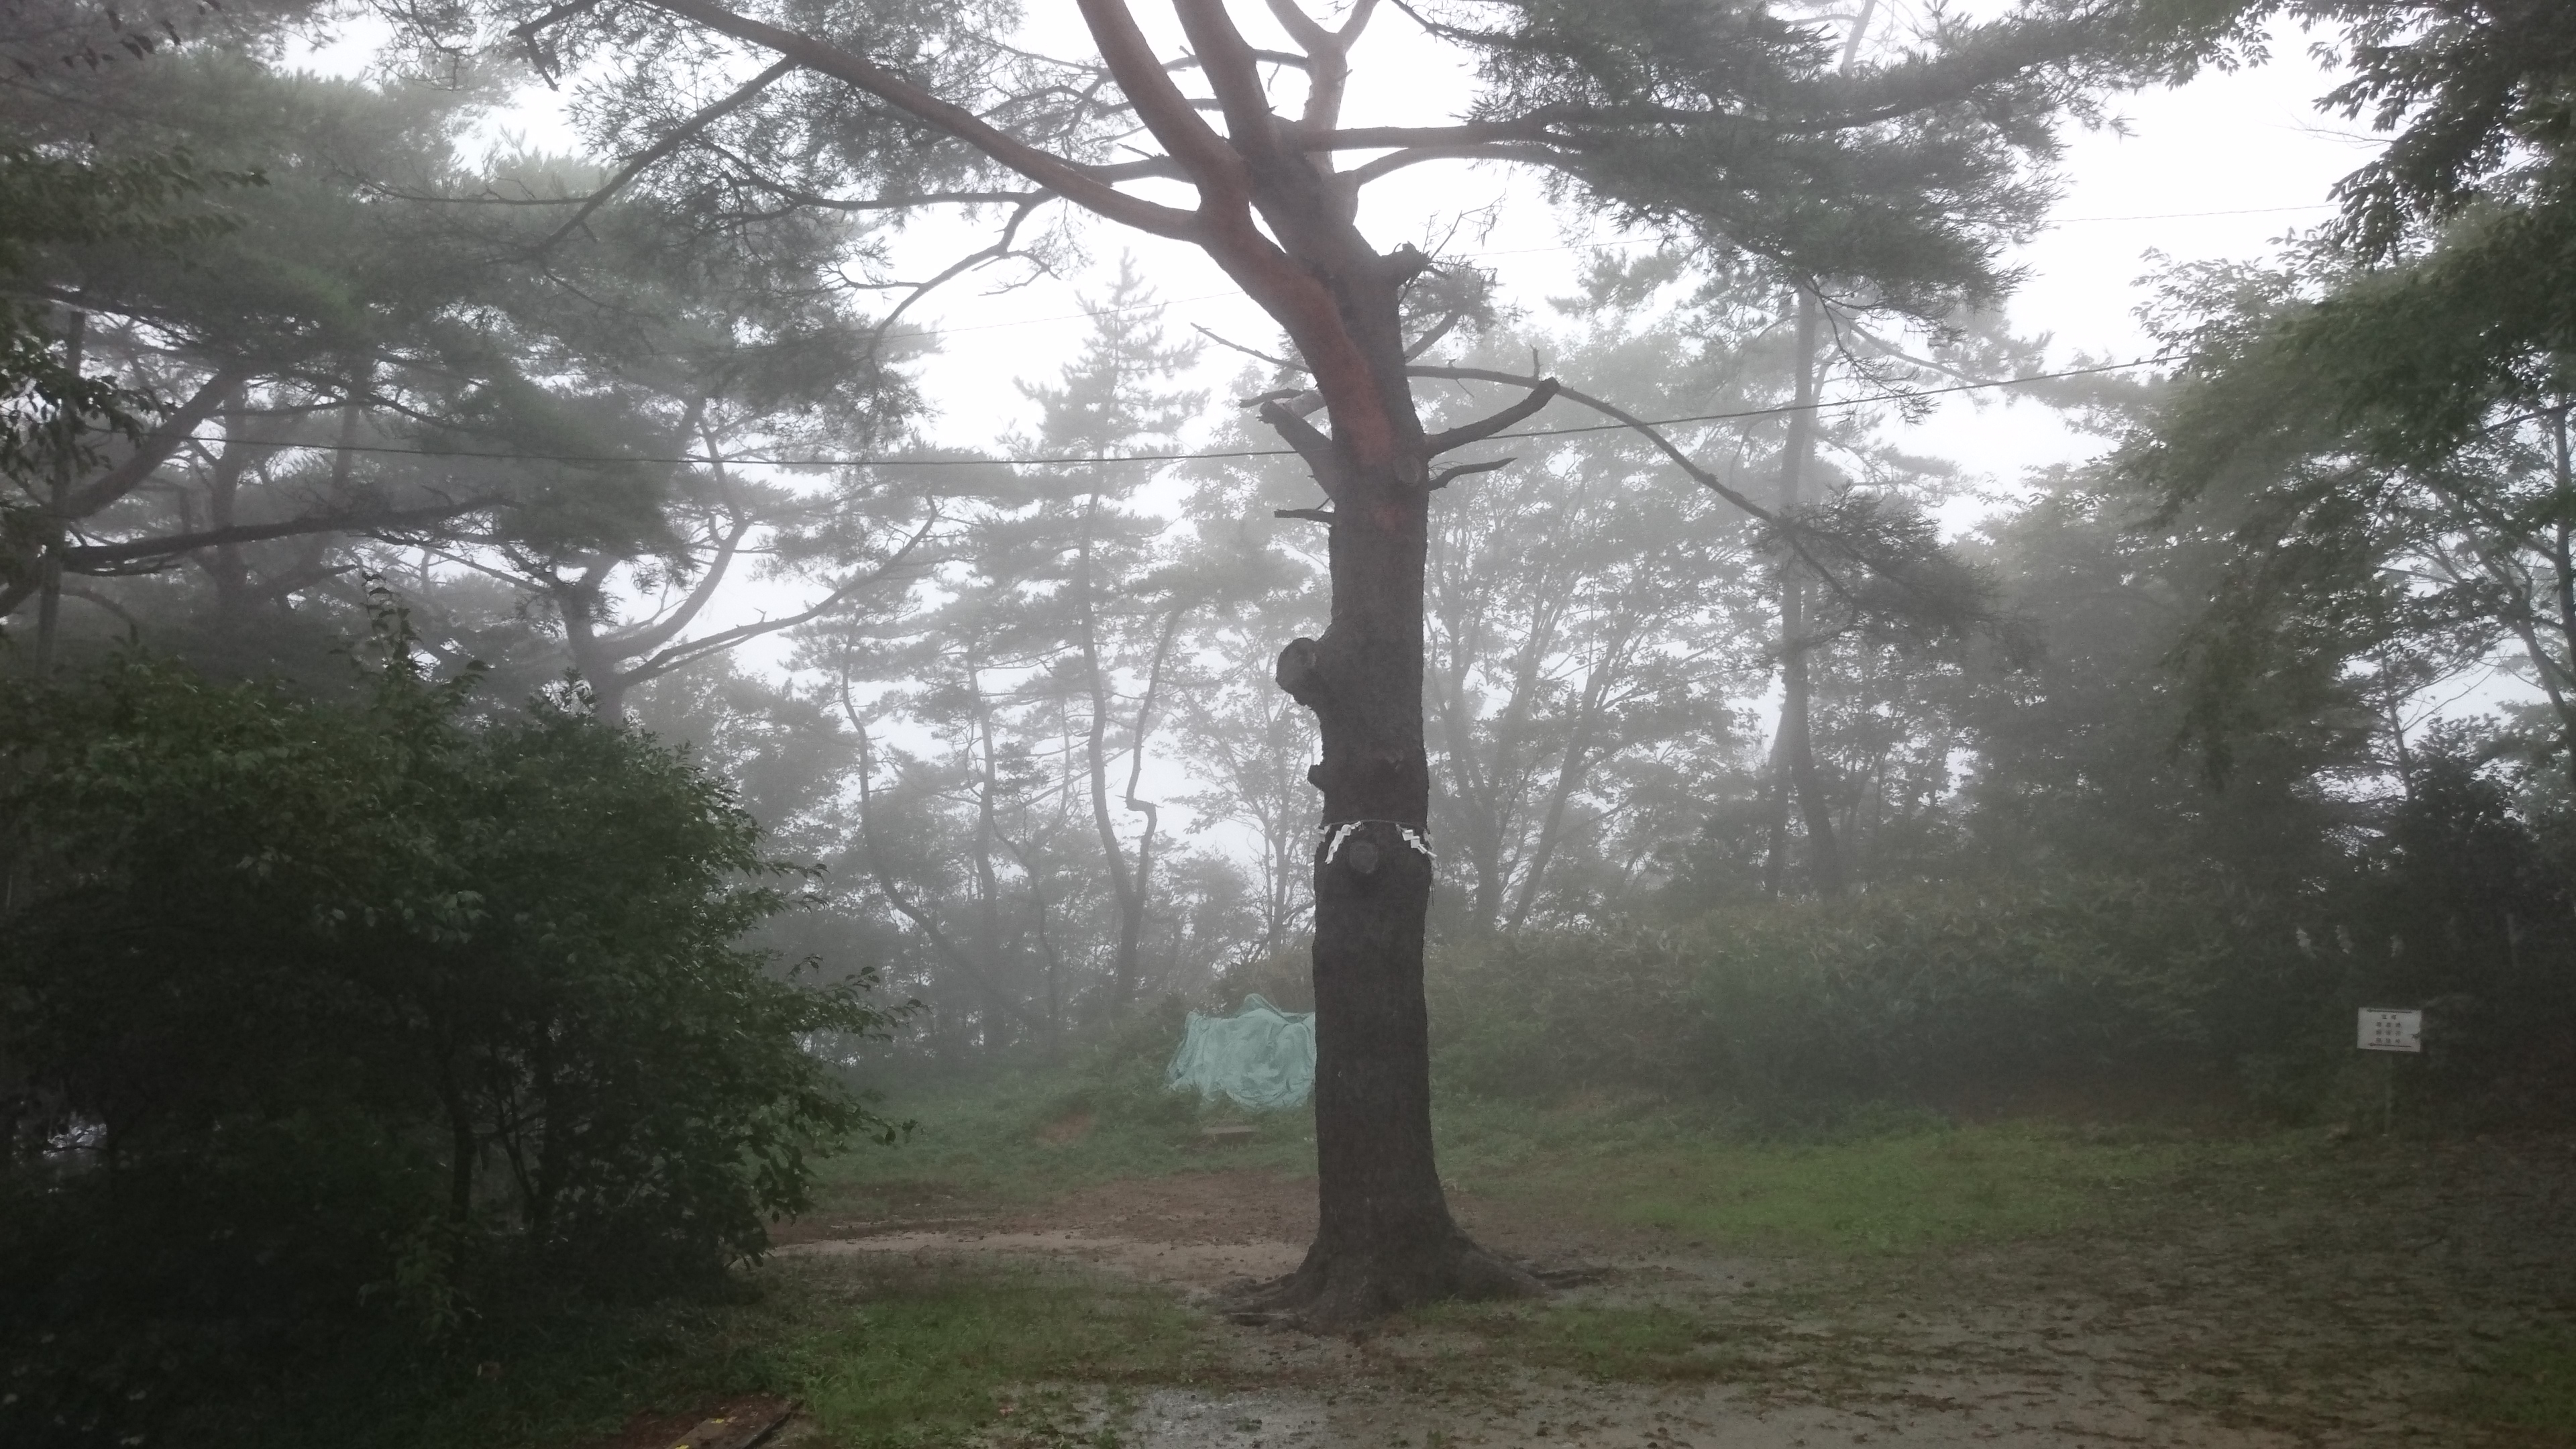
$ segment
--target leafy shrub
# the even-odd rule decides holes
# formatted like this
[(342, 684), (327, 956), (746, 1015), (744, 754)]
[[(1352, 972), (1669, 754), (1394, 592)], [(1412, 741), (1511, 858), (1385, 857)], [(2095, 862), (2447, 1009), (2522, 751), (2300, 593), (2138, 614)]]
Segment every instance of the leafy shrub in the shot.
[(1922, 1099), (2227, 1067), (2254, 1043), (2279, 1038), (2321, 995), (2320, 971), (2224, 902), (2124, 881), (2077, 880), (2027, 886), (1882, 892), (1846, 901), (1731, 906), (1677, 931), (1545, 936), (1439, 955), (1432, 968), (1437, 1062), (1445, 1083), (1486, 1096), (1551, 1096), (1579, 1089), (1725, 1096), (1753, 1106), (1873, 1099)]
[(1158, 1129), (1177, 1129), (1195, 1124), (1202, 1106), (1194, 1093), (1172, 1091), (1166, 1081), (1167, 1068), (1185, 1029), (1188, 1005), (1182, 998), (1169, 995), (1112, 1026), (1102, 1037), (1083, 1048), (1069, 1064), (1070, 1085), (1046, 1100), (1038, 1127), (1077, 1114), (1089, 1114), (1104, 1123)]
[(478, 1299), (523, 1283), (658, 1284), (764, 1248), (764, 1218), (805, 1204), (809, 1152), (881, 1125), (800, 1047), (804, 1033), (881, 1031), (864, 976), (827, 986), (784, 979), (735, 941), (755, 923), (790, 906), (793, 874), (761, 857), (758, 830), (719, 784), (649, 739), (552, 707), (473, 719), (470, 686), (423, 679), (393, 627), (358, 699), (322, 704), (260, 686), (215, 686), (168, 662), (128, 656), (93, 675), (0, 699), (0, 838), (8, 885), (0, 944), (0, 1294), (14, 1309), (0, 1330), (13, 1398), (0, 1415), (56, 1434), (141, 1432), (194, 1384), (244, 1371), (361, 1314), (450, 1331), (469, 1323)]

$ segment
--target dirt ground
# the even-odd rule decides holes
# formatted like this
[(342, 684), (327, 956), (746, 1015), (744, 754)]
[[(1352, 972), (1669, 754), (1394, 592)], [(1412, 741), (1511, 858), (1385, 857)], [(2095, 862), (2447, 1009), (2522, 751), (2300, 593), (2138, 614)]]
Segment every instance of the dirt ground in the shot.
[[(1509, 1317), (1399, 1320), (1372, 1336), (1329, 1338), (1215, 1321), (1236, 1370), (1227, 1389), (1166, 1389), (1120, 1399), (1068, 1385), (1092, 1428), (1111, 1427), (1120, 1445), (1316, 1449), (1484, 1445), (1760, 1449), (1836, 1446), (2254, 1446), (2568, 1443), (2558, 1435), (2482, 1427), (2475, 1396), (2492, 1346), (2576, 1324), (2576, 1139), (2532, 1137), (2463, 1143), (2331, 1164), (2290, 1182), (2177, 1182), (2105, 1230), (1999, 1247), (1836, 1261), (1720, 1254), (1660, 1232), (1583, 1223), (1541, 1201), (1457, 1198), (1458, 1216), (1480, 1240), (1543, 1268), (1593, 1270), (1533, 1313), (1655, 1311), (1692, 1324), (1723, 1362), (1682, 1366), (1653, 1383), (1602, 1381), (1557, 1353), (1514, 1352)], [(1313, 1229), (1312, 1183), (1243, 1169), (1086, 1187), (1037, 1209), (982, 1211), (931, 1191), (897, 1217), (813, 1222), (784, 1255), (900, 1254), (928, 1260), (1042, 1259), (1147, 1280), (1213, 1305), (1227, 1285), (1289, 1271)]]

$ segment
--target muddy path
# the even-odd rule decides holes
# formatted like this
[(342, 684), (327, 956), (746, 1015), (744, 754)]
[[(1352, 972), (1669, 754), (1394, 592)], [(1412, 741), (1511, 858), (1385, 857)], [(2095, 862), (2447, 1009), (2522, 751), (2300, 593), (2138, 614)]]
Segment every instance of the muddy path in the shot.
[[(996, 1445), (1061, 1444), (1107, 1427), (1127, 1446), (1656, 1446), (2212, 1446), (2563, 1443), (2481, 1424), (2478, 1377), (2494, 1346), (2576, 1325), (2576, 1140), (2532, 1137), (2327, 1161), (2264, 1177), (2183, 1178), (2092, 1228), (2007, 1245), (1837, 1260), (1716, 1252), (1656, 1230), (1602, 1225), (1540, 1198), (1458, 1198), (1459, 1217), (1482, 1240), (1544, 1268), (1589, 1268), (1586, 1281), (1537, 1304), (1416, 1316), (1346, 1339), (1209, 1321), (1232, 1367), (1224, 1383), (1113, 1397), (1073, 1384), (1047, 1428), (996, 1430)], [(1289, 1271), (1313, 1228), (1311, 1183), (1255, 1170), (1214, 1170), (1084, 1187), (1039, 1207), (818, 1221), (780, 1251), (787, 1263), (898, 1256), (927, 1264), (1037, 1263), (1146, 1281), (1216, 1306), (1226, 1285)]]

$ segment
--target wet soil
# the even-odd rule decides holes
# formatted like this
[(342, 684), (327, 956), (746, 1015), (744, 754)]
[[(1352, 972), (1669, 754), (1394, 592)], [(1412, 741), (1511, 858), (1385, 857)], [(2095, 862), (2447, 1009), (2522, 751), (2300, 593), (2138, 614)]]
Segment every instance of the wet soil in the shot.
[[(1600, 1224), (1542, 1197), (1456, 1198), (1458, 1217), (1488, 1246), (1581, 1281), (1540, 1305), (1400, 1319), (1358, 1338), (1322, 1338), (1210, 1319), (1234, 1367), (1224, 1383), (1120, 1397), (1059, 1385), (1069, 1409), (1041, 1428), (996, 1430), (1002, 1449), (1064, 1444), (1110, 1429), (1120, 1445), (1308, 1449), (1494, 1445), (1760, 1449), (1835, 1446), (2270, 1446), (2558, 1444), (2564, 1436), (2500, 1427), (2480, 1408), (2481, 1374), (2496, 1345), (2576, 1326), (2576, 1138), (2527, 1136), (2451, 1144), (2375, 1145), (2254, 1176), (2223, 1172), (2163, 1185), (2087, 1230), (2003, 1246), (1836, 1259), (1718, 1253), (1654, 1229)], [(1228, 1286), (1290, 1270), (1314, 1223), (1311, 1180), (1223, 1169), (1085, 1187), (1037, 1208), (989, 1208), (931, 1188), (873, 1218), (823, 1217), (782, 1250), (783, 1259), (861, 1254), (1056, 1262), (1161, 1284), (1218, 1309)], [(1529, 1336), (1530, 1315), (1570, 1311), (1561, 1322), (1681, 1322), (1702, 1347), (1601, 1372), (1577, 1333)]]

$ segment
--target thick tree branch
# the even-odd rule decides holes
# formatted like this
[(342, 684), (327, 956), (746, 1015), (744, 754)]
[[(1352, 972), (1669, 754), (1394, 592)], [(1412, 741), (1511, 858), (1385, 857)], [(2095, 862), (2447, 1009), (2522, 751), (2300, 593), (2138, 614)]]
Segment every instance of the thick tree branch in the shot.
[(1308, 130), (1329, 130), (1338, 119), (1348, 79), (1347, 50), (1341, 39), (1308, 16), (1296, 0), (1267, 0), (1271, 13), (1307, 55), (1308, 92), (1300, 123)]
[[(1433, 435), (1426, 442), (1428, 454), (1433, 456), (1484, 440), (1535, 415), (1558, 395), (1562, 386), (1553, 378), (1537, 379), (1523, 398), (1487, 418)], [(1420, 368), (1409, 368), (1409, 372), (1420, 373)]]
[(740, 108), (798, 65), (792, 58), (782, 58), (727, 96), (700, 109), (650, 147), (637, 154), (610, 179), (584, 199), (576, 212), (537, 246), (536, 255), (542, 257), (583, 226), (596, 210), (657, 162), (670, 156), (720, 119)]
[(1201, 117), (1151, 48), (1123, 0), (1078, 0), (1080, 11), (1113, 78), (1134, 105), (1141, 120), (1201, 190), (1200, 217), (1248, 206), (1250, 181), (1242, 156)]
[(1406, 167), (1441, 160), (1515, 160), (1544, 166), (1559, 158), (1544, 147), (1530, 143), (1486, 142), (1407, 148), (1374, 159), (1343, 174), (1349, 186), (1364, 187)]
[(1331, 494), (1339, 475), (1333, 452), (1333, 440), (1288, 406), (1278, 401), (1268, 401), (1260, 404), (1258, 416), (1281, 435), (1309, 466), (1320, 484)]
[(162, 418), (132, 453), (72, 495), (60, 506), (59, 517), (65, 522), (94, 515), (140, 485), (161, 465), (191, 441), (195, 428), (207, 420), (234, 390), (259, 371), (251, 362), (233, 361), (219, 368), (186, 403)]
[(660, 647), (686, 629), (711, 601), (727, 574), (743, 542), (755, 525), (749, 516), (737, 516), (716, 546), (716, 550), (681, 605), (660, 621), (602, 642), (623, 657), (634, 657)]
[(1653, 425), (1605, 401), (1562, 385), (1554, 379), (1510, 374), (1496, 370), (1471, 367), (1416, 365), (1407, 368), (1408, 375), (1453, 380), (1489, 381), (1534, 390), (1546, 385), (1554, 388), (1554, 395), (1591, 408), (1642, 434), (1689, 476), (1760, 522), (1790, 533), (1772, 511), (1759, 505), (1698, 464)]
[(1225, 0), (1174, 0), (1175, 11), (1198, 56), (1226, 119), (1230, 144), (1254, 172), (1277, 163), (1279, 156), (1276, 119), (1259, 76), (1257, 56), (1227, 14)]
[(1517, 460), (1512, 458), (1456, 465), (1443, 470), (1432, 478), (1427, 487), (1434, 491), (1442, 488), (1459, 477), (1499, 470)]
[(319, 515), (112, 543), (72, 545), (61, 550), (64, 566), (68, 572), (92, 575), (149, 571), (125, 566), (148, 562), (160, 567), (186, 554), (204, 549), (322, 533), (368, 534), (400, 531), (441, 522), (494, 506), (495, 499), (407, 510), (360, 514)]
[(922, 526), (898, 550), (868, 574), (848, 578), (807, 609), (775, 619), (759, 620), (684, 643), (643, 662), (625, 676), (628, 685), (645, 682), (752, 639), (819, 619), (861, 591), (893, 577), (926, 540), (944, 516), (934, 507)]
[[(1354, 233), (1302, 204), (1284, 205), (1296, 180), (1284, 155), (1251, 56), (1217, 0), (1180, 0), (1181, 16), (1236, 134), (1231, 145), (1193, 111), (1151, 54), (1122, 0), (1079, 0), (1105, 61), (1157, 137), (1188, 168), (1201, 193), (1199, 241), (1214, 261), (1285, 330), (1315, 370), (1333, 414), (1336, 444), (1363, 466), (1404, 463), (1396, 426), (1374, 384), (1369, 357), (1347, 326), (1334, 281), (1358, 281), (1357, 271), (1372, 259)], [(1264, 197), (1264, 214), (1282, 239), (1275, 244), (1251, 218), (1257, 170)]]
[(1294, 142), (1300, 149), (1312, 151), (1385, 150), (1512, 143), (1548, 143), (1559, 140), (1549, 134), (1547, 120), (1535, 116), (1497, 121), (1477, 121), (1444, 126), (1382, 126), (1333, 129), (1311, 134), (1300, 134)]
[(710, 0), (643, 0), (647, 4), (736, 39), (774, 51), (809, 69), (855, 85), (929, 126), (950, 135), (995, 161), (1105, 218), (1154, 234), (1182, 240), (1198, 240), (1201, 224), (1191, 213), (1119, 192), (1072, 161), (1017, 138), (863, 57), (808, 35), (737, 14)]

